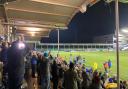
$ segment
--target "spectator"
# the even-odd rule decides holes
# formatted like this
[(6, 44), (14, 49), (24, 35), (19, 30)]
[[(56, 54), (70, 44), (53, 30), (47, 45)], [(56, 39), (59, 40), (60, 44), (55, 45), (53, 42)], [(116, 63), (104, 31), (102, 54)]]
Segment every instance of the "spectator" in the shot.
[(35, 77), (37, 70), (37, 58), (36, 53), (33, 53), (31, 60), (31, 64), (32, 72), (32, 77), (35, 78), (36, 76)]
[(65, 73), (64, 76), (64, 81), (65, 85), (64, 83), (65, 87), (64, 85), (65, 89), (78, 89), (77, 83), (78, 79), (78, 77), (77, 73), (74, 69), (74, 64), (72, 63), (70, 63), (69, 68)]
[(41, 54), (38, 53), (37, 56), (38, 56), (37, 65), (37, 70), (38, 78), (37, 76), (38, 80), (38, 84), (41, 85), (41, 72), (40, 68), (41, 66), (41, 62), (43, 58)]
[(123, 81), (123, 89), (128, 89), (127, 81)]
[(110, 59), (109, 58), (108, 64), (109, 70), (112, 66), (112, 63)]
[(100, 78), (97, 71), (95, 71), (93, 75), (92, 83), (90, 87), (90, 89), (102, 89), (101, 85)]
[(3, 64), (4, 63), (0, 62), (0, 89), (2, 85), (2, 76), (3, 68)]
[(3, 74), (4, 76), (7, 72), (7, 62), (8, 60), (7, 55), (8, 47), (8, 43), (7, 42), (3, 42), (2, 45), (0, 55), (0, 59), (3, 63)]
[(44, 57), (41, 63), (40, 69), (41, 73), (41, 89), (51, 89), (50, 86), (50, 63), (48, 57), (48, 53), (44, 53)]
[(108, 70), (108, 62), (106, 62), (103, 64), (104, 66), (105, 71), (107, 74)]
[(120, 89), (125, 89), (123, 85), (123, 81), (120, 81)]
[(25, 65), (24, 58), (28, 52), (28, 48), (26, 44), (24, 43), (24, 39), (22, 35), (18, 37), (18, 40), (13, 42), (11, 46), (8, 50), (7, 56), (8, 60), (8, 64), (7, 65), (8, 71), (9, 85), (9, 89), (21, 89), (22, 82), (24, 78), (25, 70)]
[(87, 72), (83, 70), (82, 73), (82, 80), (83, 78), (82, 85), (82, 89), (89, 89), (90, 85), (90, 82), (91, 80), (88, 73), (85, 73)]
[[(65, 83), (63, 82), (63, 78), (64, 78), (64, 69), (63, 68), (64, 66), (63, 65), (64, 65), (64, 63), (62, 64), (57, 65), (59, 66), (59, 83), (60, 85), (59, 85), (59, 88), (63, 88), (63, 83)], [(62, 67), (63, 66), (63, 67)]]
[(30, 73), (31, 65), (31, 52), (29, 52), (26, 57), (25, 66), (25, 78), (27, 81), (30, 77)]
[(59, 71), (56, 61), (54, 59), (53, 64), (51, 69), (52, 73), (51, 71), (53, 84), (53, 89), (58, 89), (58, 85), (59, 77)]

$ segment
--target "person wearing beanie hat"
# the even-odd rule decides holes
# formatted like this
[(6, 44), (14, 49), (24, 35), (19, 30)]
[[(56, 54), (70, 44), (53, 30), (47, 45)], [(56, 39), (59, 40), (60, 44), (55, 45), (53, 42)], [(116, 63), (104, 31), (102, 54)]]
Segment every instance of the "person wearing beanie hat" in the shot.
[(50, 86), (50, 62), (48, 58), (48, 53), (46, 52), (45, 51), (44, 55), (43, 59), (42, 59), (40, 67), (42, 68), (40, 68), (41, 76), (41, 89), (51, 89)]
[(44, 54), (45, 59), (46, 58), (48, 57), (48, 53), (46, 51)]

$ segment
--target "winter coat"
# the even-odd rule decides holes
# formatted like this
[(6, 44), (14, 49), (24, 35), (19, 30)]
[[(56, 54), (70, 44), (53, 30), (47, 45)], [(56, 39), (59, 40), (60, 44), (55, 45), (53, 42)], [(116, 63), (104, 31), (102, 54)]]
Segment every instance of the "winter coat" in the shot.
[(64, 75), (64, 85), (65, 89), (78, 89), (77, 83), (78, 79), (78, 75), (77, 74), (73, 69), (70, 69), (66, 71)]

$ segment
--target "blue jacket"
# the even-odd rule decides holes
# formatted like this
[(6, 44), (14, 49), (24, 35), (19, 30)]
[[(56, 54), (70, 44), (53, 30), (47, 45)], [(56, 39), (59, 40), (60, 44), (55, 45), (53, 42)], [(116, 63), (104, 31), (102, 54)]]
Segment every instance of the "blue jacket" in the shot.
[(31, 64), (37, 64), (37, 59), (34, 55), (33, 57), (32, 55)]
[(7, 54), (8, 48), (4, 47), (0, 47), (2, 48), (2, 50), (0, 54), (0, 59), (3, 61), (7, 61)]

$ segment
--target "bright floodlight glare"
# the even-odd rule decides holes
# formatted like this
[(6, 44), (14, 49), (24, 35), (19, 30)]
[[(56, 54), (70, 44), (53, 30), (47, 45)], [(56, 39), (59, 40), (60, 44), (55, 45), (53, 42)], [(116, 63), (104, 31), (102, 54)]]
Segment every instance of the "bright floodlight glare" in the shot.
[(33, 36), (35, 36), (35, 33), (30, 34)]
[(127, 33), (128, 33), (128, 29), (122, 29), (122, 32)]
[(24, 49), (25, 48), (25, 44), (23, 42), (19, 42), (18, 45), (19, 50), (20, 49)]
[(30, 36), (35, 36), (35, 33), (37, 32), (30, 32), (28, 33), (32, 35)]
[(42, 29), (40, 28), (32, 27), (28, 27), (27, 30), (30, 31), (40, 31)]

